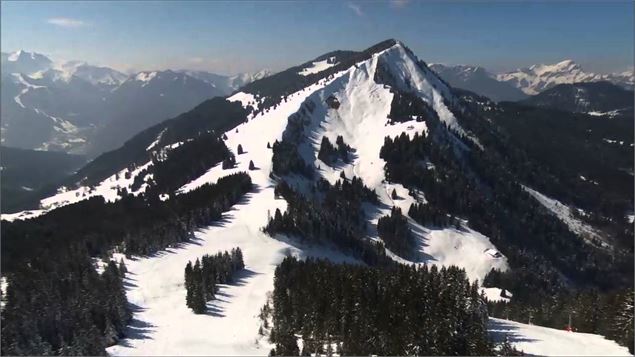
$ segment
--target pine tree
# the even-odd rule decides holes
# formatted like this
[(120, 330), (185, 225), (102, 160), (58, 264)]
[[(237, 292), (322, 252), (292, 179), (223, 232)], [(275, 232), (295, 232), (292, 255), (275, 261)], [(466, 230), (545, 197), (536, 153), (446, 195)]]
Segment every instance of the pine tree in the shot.
[(393, 189), (391, 196), (392, 199), (395, 200), (399, 197), (398, 196), (396, 190), (397, 189)]
[(123, 258), (121, 258), (119, 264), (119, 271), (122, 276), (124, 276), (127, 272), (127, 268), (126, 266)]
[(252, 160), (250, 160), (249, 165), (249, 170), (255, 170), (255, 166)]
[(239, 155), (243, 154), (243, 149), (241, 144), (239, 144), (237, 148), (237, 154)]

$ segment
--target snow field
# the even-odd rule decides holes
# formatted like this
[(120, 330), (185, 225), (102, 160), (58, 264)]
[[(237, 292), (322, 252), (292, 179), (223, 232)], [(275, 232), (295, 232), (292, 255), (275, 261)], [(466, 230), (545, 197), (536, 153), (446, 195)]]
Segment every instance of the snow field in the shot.
[(509, 342), (516, 348), (525, 352), (525, 354), (547, 356), (631, 356), (627, 348), (619, 345), (615, 342), (607, 339), (602, 336), (593, 334), (570, 332), (562, 330), (520, 323), (503, 319), (489, 318), (489, 334), (497, 341), (502, 342), (506, 335)]
[[(331, 259), (340, 262), (356, 262), (328, 247), (301, 246), (281, 236), (274, 239), (260, 231), (277, 209), (286, 210), (286, 201), (274, 198), (274, 183), (269, 179), (272, 151), (266, 148), (266, 144), (280, 138), (286, 125), (288, 115), (296, 111), (307, 96), (321, 85), (317, 85), (304, 92), (292, 95), (275, 110), (260, 114), (251, 120), (226, 133), (228, 146), (234, 151), (239, 143), (245, 151), (242, 155), (236, 155), (237, 167), (230, 170), (222, 170), (220, 164), (179, 190), (187, 192), (208, 182), (215, 182), (218, 178), (234, 172), (248, 170), (248, 164), (251, 159), (258, 169), (249, 172), (255, 187), (254, 192), (248, 194), (245, 200), (226, 213), (222, 222), (195, 233), (195, 241), (177, 248), (171, 248), (153, 257), (127, 261), (128, 299), (139, 308), (130, 327), (129, 337), (106, 351), (113, 355), (267, 355), (272, 346), (258, 334), (260, 323), (258, 315), (267, 298), (267, 293), (273, 289), (273, 278), (276, 266), (288, 255), (300, 257), (311, 256)], [(208, 314), (196, 315), (185, 306), (184, 268), (188, 261), (193, 261), (205, 254), (210, 254), (240, 246), (244, 256), (246, 269), (240, 273), (235, 284), (221, 286), (215, 300), (208, 302)]]

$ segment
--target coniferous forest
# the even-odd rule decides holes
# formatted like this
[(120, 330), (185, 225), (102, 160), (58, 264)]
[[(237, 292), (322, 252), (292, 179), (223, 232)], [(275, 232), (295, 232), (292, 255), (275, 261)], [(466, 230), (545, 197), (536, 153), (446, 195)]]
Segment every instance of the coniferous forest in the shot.
[[(486, 330), (487, 308), (479, 293), (478, 283), (470, 283), (463, 270), (453, 267), (439, 269), (435, 266), (417, 268), (405, 265), (398, 265), (385, 269), (335, 263), (319, 260), (298, 261), (294, 258), (286, 258), (276, 269), (273, 297), (273, 328), (270, 340), (276, 344), (271, 355), (302, 355), (338, 353), (344, 355), (492, 355), (494, 350), (488, 339)], [(302, 340), (302, 351), (298, 345), (297, 334)]]
[(186, 305), (196, 313), (201, 314), (206, 311), (206, 302), (210, 300), (214, 299), (217, 284), (226, 284), (234, 281), (234, 273), (244, 269), (243, 254), (239, 247), (232, 249), (230, 253), (226, 251), (222, 253), (220, 252), (215, 255), (204, 255), (201, 259), (197, 259), (193, 265), (190, 260), (185, 268)]
[(129, 195), (113, 203), (106, 203), (101, 196), (57, 209), (46, 215), (26, 221), (2, 222), (2, 271), (8, 282), (5, 305), (2, 315), (2, 355), (103, 355), (106, 348), (123, 336), (123, 330), (130, 317), (122, 281), (122, 269), (111, 262), (103, 274), (96, 273), (91, 257), (108, 257), (112, 251), (138, 255), (151, 254), (172, 245), (189, 242), (194, 228), (211, 224), (253, 187), (250, 177), (243, 172), (221, 178), (214, 184), (207, 184), (193, 191), (162, 201), (155, 197)]

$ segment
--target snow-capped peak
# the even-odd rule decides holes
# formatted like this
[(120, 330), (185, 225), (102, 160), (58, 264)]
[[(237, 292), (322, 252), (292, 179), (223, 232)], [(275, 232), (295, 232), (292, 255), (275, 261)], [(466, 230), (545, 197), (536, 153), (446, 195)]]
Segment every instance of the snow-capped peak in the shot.
[(20, 50), (15, 52), (3, 55), (2, 68), (2, 73), (22, 73), (28, 75), (51, 68), (53, 63), (49, 58), (41, 54), (33, 52), (29, 52), (22, 50)]
[(157, 76), (157, 72), (140, 72), (135, 76), (135, 80), (143, 82), (148, 82), (150, 81)]
[(605, 79), (603, 75), (585, 72), (580, 65), (570, 59), (566, 59), (555, 64), (543, 64), (533, 65), (527, 68), (522, 68), (508, 73), (500, 74), (495, 77), (500, 81), (507, 82), (520, 89), (527, 94), (534, 95), (546, 89), (548, 89), (558, 84), (569, 83), (597, 81)]
[(12, 53), (11, 52), (7, 58), (8, 61), (10, 61), (14, 62), (18, 60), (22, 55), (24, 51), (23, 50), (19, 50), (17, 51)]

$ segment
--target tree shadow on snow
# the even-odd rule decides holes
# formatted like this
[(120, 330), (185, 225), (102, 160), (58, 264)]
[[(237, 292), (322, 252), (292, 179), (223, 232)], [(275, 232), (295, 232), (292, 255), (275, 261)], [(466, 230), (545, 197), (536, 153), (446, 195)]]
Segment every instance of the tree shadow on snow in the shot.
[(424, 252), (425, 247), (428, 247), (426, 236), (427, 232), (418, 224), (409, 224), (410, 228), (415, 238), (415, 254), (414, 258), (416, 263), (432, 263), (436, 261), (436, 258)]
[(133, 303), (129, 303), (128, 305), (133, 315), (132, 319), (129, 322), (124, 331), (124, 338), (119, 341), (117, 344), (126, 347), (132, 347), (129, 341), (134, 340), (152, 339), (151, 334), (155, 330), (155, 326), (150, 323), (146, 322), (134, 317), (134, 315), (144, 311), (145, 309)]
[(488, 321), (488, 334), (494, 343), (500, 343), (504, 342), (505, 338), (512, 344), (520, 342), (534, 342), (539, 340), (531, 338), (526, 337), (519, 332), (519, 328), (517, 325), (504, 320), (490, 318)]
[(214, 317), (225, 317), (224, 311), (227, 304), (229, 304), (233, 295), (227, 291), (230, 286), (243, 286), (247, 284), (248, 280), (254, 276), (261, 274), (248, 269), (244, 269), (235, 273), (233, 282), (226, 284), (217, 284), (218, 288), (214, 295), (215, 295), (214, 299), (207, 302), (205, 314)]

